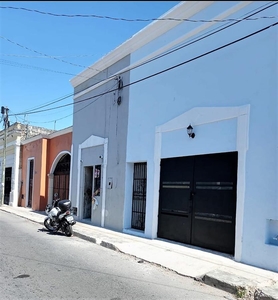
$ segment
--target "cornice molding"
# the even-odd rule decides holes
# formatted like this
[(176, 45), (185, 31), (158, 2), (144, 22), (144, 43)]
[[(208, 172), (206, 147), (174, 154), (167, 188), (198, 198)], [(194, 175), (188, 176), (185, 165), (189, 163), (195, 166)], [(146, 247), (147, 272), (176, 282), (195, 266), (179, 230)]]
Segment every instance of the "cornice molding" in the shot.
[(47, 135), (43, 134), (39, 134), (35, 136), (29, 138), (21, 141), (21, 144), (24, 145), (28, 144), (29, 143), (33, 142), (37, 140), (44, 139), (51, 139), (68, 133), (72, 132), (73, 127), (71, 126), (64, 129), (51, 133)]
[[(167, 21), (155, 21), (150, 24), (134, 35), (129, 39), (113, 50), (99, 60), (88, 68), (80, 73), (70, 81), (73, 87), (76, 87), (90, 78), (91, 78), (108, 67), (112, 65), (126, 56), (142, 47), (154, 39), (160, 36), (175, 27), (179, 25), (182, 21), (171, 22)], [(183, 1), (177, 5), (173, 8), (159, 18), (189, 18), (215, 2), (216, 1)]]

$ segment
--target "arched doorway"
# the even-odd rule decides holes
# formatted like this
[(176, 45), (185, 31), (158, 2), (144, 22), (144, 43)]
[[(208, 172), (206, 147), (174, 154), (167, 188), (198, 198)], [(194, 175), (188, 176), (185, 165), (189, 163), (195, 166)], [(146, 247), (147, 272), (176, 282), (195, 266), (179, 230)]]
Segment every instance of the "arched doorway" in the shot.
[(70, 168), (71, 156), (68, 154), (64, 154), (60, 159), (56, 166), (54, 171), (53, 174), (54, 174), (53, 181), (53, 195), (58, 192), (58, 197), (61, 199), (69, 199), (69, 192), (70, 172)]

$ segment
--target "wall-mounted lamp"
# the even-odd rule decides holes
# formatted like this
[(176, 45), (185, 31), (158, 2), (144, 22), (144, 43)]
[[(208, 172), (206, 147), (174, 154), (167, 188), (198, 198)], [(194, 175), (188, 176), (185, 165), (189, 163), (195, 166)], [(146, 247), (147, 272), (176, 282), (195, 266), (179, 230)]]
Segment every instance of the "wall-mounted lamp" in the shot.
[(123, 81), (119, 75), (118, 82), (118, 90), (121, 90), (123, 87)]
[(190, 124), (187, 128), (187, 132), (189, 137), (194, 138), (195, 137), (195, 133), (193, 132), (193, 128)]

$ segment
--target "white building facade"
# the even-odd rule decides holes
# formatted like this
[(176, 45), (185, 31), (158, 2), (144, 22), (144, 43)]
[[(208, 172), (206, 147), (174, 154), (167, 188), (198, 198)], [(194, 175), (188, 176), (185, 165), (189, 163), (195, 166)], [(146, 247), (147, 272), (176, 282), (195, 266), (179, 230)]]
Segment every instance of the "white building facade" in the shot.
[[(22, 194), (22, 189), (21, 172), (22, 168), (21, 153), (21, 142), (26, 139), (33, 136), (37, 135), (41, 133), (46, 134), (53, 132), (54, 131), (44, 128), (18, 123), (16, 122), (6, 129), (0, 131), (0, 179), (1, 183), (0, 196), (1, 198), (4, 192), (4, 199), (3, 204), (9, 205), (15, 207), (21, 202)], [(3, 170), (5, 166), (5, 171)]]
[[(21, 185), (19, 179), (21, 175), (20, 170), (20, 150), (21, 132), (17, 123), (16, 125), (9, 129), (7, 129), (7, 132), (1, 130), (0, 137), (1, 140), (0, 145), (1, 156), (0, 154), (1, 163), (0, 161), (1, 169), (0, 179), (1, 181), (1, 195), (4, 199), (3, 205), (4, 204), (13, 206), (17, 206), (18, 202), (19, 192)], [(5, 173), (4, 170), (4, 165), (5, 167)], [(2, 177), (4, 173), (4, 178)], [(2, 196), (4, 192), (4, 197)]]
[[(71, 194), (79, 218), (89, 220), (92, 224), (148, 238), (163, 238), (232, 254), (235, 260), (278, 272), (278, 103), (277, 26), (274, 17), (278, 12), (276, 3), (256, 2), (212, 2), (193, 1), (181, 3), (165, 14), (163, 18), (206, 20), (219, 20), (215, 22), (155, 21), (86, 70), (81, 75), (92, 77), (86, 81), (79, 75), (71, 81), (75, 89), (75, 111), (85, 108), (75, 115), (73, 127), (73, 167), (78, 170), (72, 181)], [(100, 191), (89, 209), (85, 198), (98, 187)], [(194, 137), (188, 135), (187, 128), (193, 126)], [(101, 180), (97, 183), (99, 171)], [(219, 21), (233, 19), (225, 22)]]

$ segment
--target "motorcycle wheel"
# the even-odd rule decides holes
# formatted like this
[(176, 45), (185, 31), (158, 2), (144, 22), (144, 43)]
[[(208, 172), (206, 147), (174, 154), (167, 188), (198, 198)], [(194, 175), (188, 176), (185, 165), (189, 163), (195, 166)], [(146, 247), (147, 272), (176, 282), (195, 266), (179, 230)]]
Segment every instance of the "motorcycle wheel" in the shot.
[(44, 226), (50, 231), (55, 231), (57, 228), (51, 225), (51, 220), (48, 216), (44, 221)]
[(69, 237), (72, 236), (73, 233), (72, 226), (68, 224), (68, 225), (65, 226), (65, 235)]

